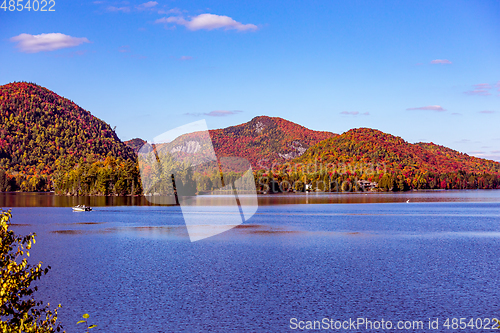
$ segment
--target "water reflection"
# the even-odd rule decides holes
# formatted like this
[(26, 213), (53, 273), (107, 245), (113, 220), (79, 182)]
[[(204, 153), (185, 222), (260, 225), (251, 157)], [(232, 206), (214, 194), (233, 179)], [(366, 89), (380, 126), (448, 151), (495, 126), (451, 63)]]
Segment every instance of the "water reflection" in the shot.
[[(409, 204), (421, 202), (500, 202), (500, 190), (454, 190), (442, 191), (421, 191), (398, 193), (379, 193), (375, 192), (363, 193), (315, 193), (262, 195), (258, 195), (258, 206), (265, 206), (297, 204), (335, 204), (358, 203), (382, 203), (399, 202), (403, 203), (409, 200)], [(116, 206), (156, 206), (142, 196), (82, 196), (78, 197), (66, 196), (59, 196), (52, 193), (0, 193), (0, 207), (71, 207), (77, 205), (85, 205), (93, 207)], [(227, 205), (226, 195), (207, 195), (199, 197), (196, 204), (200, 206), (223, 206)]]
[(82, 196), (78, 197), (72, 196), (60, 196), (53, 193), (23, 193), (9, 192), (7, 193), (0, 193), (0, 207), (72, 207), (78, 205), (85, 205), (93, 207), (100, 206), (149, 206), (151, 205), (143, 196)]

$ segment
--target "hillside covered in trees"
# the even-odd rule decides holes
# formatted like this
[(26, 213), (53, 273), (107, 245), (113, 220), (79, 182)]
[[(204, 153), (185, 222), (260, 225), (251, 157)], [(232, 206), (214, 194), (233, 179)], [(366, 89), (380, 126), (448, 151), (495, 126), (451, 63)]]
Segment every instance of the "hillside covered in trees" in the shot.
[(98, 161), (103, 161), (108, 157), (116, 159), (119, 165), (124, 164), (129, 160), (135, 161), (136, 157), (132, 149), (125, 145), (107, 123), (93, 116), (88, 112), (69, 100), (60, 96), (49, 90), (36, 84), (23, 82), (15, 82), (0, 87), (0, 190), (22, 190), (26, 191), (53, 190), (55, 185), (51, 183), (53, 173), (57, 171), (62, 172), (62, 165), (67, 166), (68, 161), (75, 161), (75, 165), (80, 162), (93, 164)]
[(136, 153), (138, 153), (141, 148), (146, 142), (146, 141), (139, 138), (135, 138), (127, 141), (124, 141), (124, 145), (125, 144), (129, 147)]
[[(225, 157), (238, 157), (248, 160), (254, 169), (256, 186), (262, 191), (278, 185), (278, 190), (302, 190), (341, 191), (362, 190), (367, 186), (381, 190), (492, 188), (500, 188), (500, 163), (470, 156), (433, 143), (409, 143), (401, 138), (374, 129), (364, 128), (352, 129), (340, 135), (329, 132), (314, 131), (284, 119), (275, 117), (259, 116), (244, 124), (209, 131), (210, 137), (200, 132), (187, 134), (164, 146), (166, 155), (175, 155), (178, 161), (199, 149), (212, 144), (219, 160)], [(143, 193), (138, 164), (137, 153), (146, 141), (136, 138), (123, 143), (110, 126), (69, 100), (35, 84), (22, 81), (0, 86), (0, 191), (54, 191), (59, 194), (80, 195), (131, 195)], [(186, 164), (176, 183), (194, 191), (210, 191), (220, 187), (219, 166), (191, 168)], [(228, 179), (235, 180), (248, 167), (238, 159), (232, 162)], [(157, 172), (153, 167), (150, 172)]]
[[(347, 180), (353, 183), (357, 180), (365, 180), (377, 183), (380, 188), (396, 190), (419, 189), (453, 189), (476, 188), (498, 188), (500, 184), (500, 163), (471, 156), (431, 143), (423, 143), (411, 144), (399, 137), (384, 133), (378, 130), (366, 128), (359, 128), (350, 130), (338, 136), (325, 140), (310, 148), (301, 156), (293, 160), (292, 164), (299, 165), (299, 169), (306, 174), (305, 168), (318, 170), (323, 170), (323, 175), (315, 174), (309, 181), (326, 178), (337, 180), (340, 185)], [(286, 166), (280, 169), (285, 170)]]
[(332, 132), (315, 131), (278, 117), (259, 116), (246, 123), (222, 129), (210, 130), (210, 136), (212, 140), (215, 151), (218, 157), (233, 156), (245, 158), (250, 162), (254, 170), (258, 169), (267, 168), (274, 164), (281, 164), (303, 154), (308, 148), (326, 139), (337, 136)]

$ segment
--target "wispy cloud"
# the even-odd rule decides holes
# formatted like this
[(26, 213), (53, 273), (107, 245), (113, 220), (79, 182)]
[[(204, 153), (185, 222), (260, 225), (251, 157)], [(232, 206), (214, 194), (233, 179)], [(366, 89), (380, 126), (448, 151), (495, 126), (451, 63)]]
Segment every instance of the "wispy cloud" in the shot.
[(108, 6), (106, 9), (106, 11), (111, 12), (120, 12), (129, 13), (131, 10), (131, 8), (127, 6), (120, 7), (112, 6)]
[(155, 9), (153, 8), (158, 5), (158, 2), (154, 1), (150, 1), (143, 3), (137, 6), (136, 7), (137, 10), (142, 11)]
[[(478, 96), (487, 96), (491, 95), (490, 90), (494, 88), (491, 84), (487, 83), (481, 83), (479, 84), (475, 84), (473, 85), (474, 89), (472, 90), (466, 91), (463, 93), (467, 95)], [(497, 83), (500, 92), (500, 87), (499, 83)]]
[(134, 53), (131, 49), (129, 45), (123, 45), (118, 48), (118, 52), (123, 53), (123, 57), (125, 58), (138, 59), (146, 59), (147, 57), (143, 55)]
[(483, 153), (485, 154), (477, 154), (476, 158), (477, 157), (485, 159), (492, 160), (499, 162), (500, 162), (500, 155), (494, 154), (489, 154)]
[(491, 153), (496, 154), (500, 154), (500, 150), (493, 150), (495, 151), (491, 151)]
[(432, 64), (452, 64), (452, 62), (450, 60), (446, 59), (436, 59), (429, 62)]
[(84, 37), (80, 38), (74, 37), (60, 33), (50, 33), (37, 35), (33, 35), (24, 33), (17, 36), (10, 38), (10, 41), (17, 43), (16, 47), (22, 52), (29, 53), (35, 53), (43, 51), (52, 51), (64, 48), (74, 47), (84, 43), (91, 43), (88, 39)]
[(355, 115), (353, 116), (359, 115), (363, 115), (367, 116), (370, 115), (369, 112), (361, 113), (357, 111), (342, 111), (344, 112), (340, 112), (340, 114), (345, 115)]
[[(148, 1), (134, 6), (125, 1), (121, 3), (125, 6), (115, 6), (111, 5), (106, 7), (104, 11), (111, 12), (120, 12), (124, 13), (139, 12), (143, 12), (147, 11), (151, 12), (153, 11), (162, 14), (169, 12), (163, 9), (158, 9), (158, 1)], [(94, 4), (104, 4), (104, 1), (94, 1)]]
[(163, 24), (161, 23), (165, 24), (173, 22), (173, 17), (162, 17), (164, 18), (157, 19), (154, 23), (159, 24)]
[(492, 86), (490, 84), (486, 83), (482, 83), (480, 84), (476, 84), (472, 86), (476, 87), (474, 88), (479, 90), (484, 89), (488, 90), (492, 88)]
[(479, 113), (484, 114), (492, 114), (496, 113), (496, 111), (488, 110), (482, 110), (484, 111), (479, 111)]
[(204, 115), (216, 117), (227, 116), (237, 114), (243, 112), (239, 110), (230, 111), (222, 110), (215, 110), (217, 111), (212, 111), (208, 113), (205, 113)]
[(442, 111), (446, 111), (447, 110), (438, 105), (429, 105), (431, 106), (416, 107), (410, 108), (405, 109), (408, 110), (428, 110), (440, 112)]
[(129, 45), (126, 45), (122, 46), (117, 50), (121, 53), (126, 53), (130, 52), (130, 47)]
[(460, 116), (463, 114), (459, 113), (455, 113), (457, 112), (450, 114), (452, 115), (460, 115)]
[(468, 139), (462, 139), (459, 141), (455, 141), (455, 143), (468, 143), (472, 141)]
[(469, 95), (482, 96), (486, 96), (491, 95), (489, 91), (484, 89), (474, 89), (476, 90), (465, 91), (464, 94)]
[(166, 17), (156, 20), (155, 23), (173, 24), (182, 25), (188, 29), (192, 31), (201, 30), (211, 30), (218, 29), (243, 31), (254, 31), (259, 30), (257, 26), (253, 24), (244, 24), (233, 19), (231, 17), (206, 13), (190, 18), (190, 20), (187, 20), (180, 16), (176, 17), (172, 16), (170, 17)]
[(183, 115), (196, 116), (201, 116), (203, 115), (213, 117), (221, 117), (228, 116), (236, 114), (243, 112), (244, 111), (236, 110), (229, 111), (227, 110), (216, 110), (206, 113), (186, 113)]
[(182, 56), (178, 57), (174, 56), (170, 56), (170, 58), (175, 60), (182, 61), (189, 61), (194, 59), (194, 57), (190, 56)]
[(161, 15), (168, 14), (174, 14), (181, 15), (183, 11), (178, 8), (172, 8), (170, 9), (162, 9), (158, 10), (158, 14), (163, 14)]

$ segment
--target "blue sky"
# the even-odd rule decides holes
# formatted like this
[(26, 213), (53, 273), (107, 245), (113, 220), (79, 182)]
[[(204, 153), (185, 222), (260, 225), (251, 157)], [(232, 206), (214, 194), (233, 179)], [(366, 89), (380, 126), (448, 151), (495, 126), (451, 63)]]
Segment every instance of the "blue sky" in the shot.
[(56, 1), (52, 12), (0, 10), (0, 85), (15, 81), (34, 82), (70, 99), (114, 127), (122, 141), (137, 137), (150, 139), (172, 128), (202, 119), (213, 129), (239, 124), (261, 115), (282, 117), (312, 129), (341, 133), (356, 127), (371, 127), (399, 136), (410, 142), (431, 141), (475, 156), (500, 160), (500, 1), (421, 1), (412, 3), (399, 1), (145, 1)]

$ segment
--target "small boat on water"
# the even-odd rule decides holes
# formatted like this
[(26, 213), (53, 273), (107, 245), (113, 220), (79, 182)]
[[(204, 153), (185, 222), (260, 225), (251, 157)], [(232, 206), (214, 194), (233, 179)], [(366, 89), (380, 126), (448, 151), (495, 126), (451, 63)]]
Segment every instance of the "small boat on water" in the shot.
[(73, 211), (92, 211), (92, 208), (88, 206), (82, 205), (78, 205), (73, 207)]

